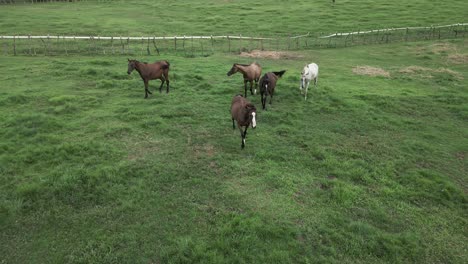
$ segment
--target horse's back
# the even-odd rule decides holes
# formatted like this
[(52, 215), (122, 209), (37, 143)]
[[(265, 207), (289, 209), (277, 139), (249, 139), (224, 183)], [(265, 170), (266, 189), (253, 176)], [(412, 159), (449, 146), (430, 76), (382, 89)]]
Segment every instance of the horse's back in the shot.
[(233, 97), (231, 105), (231, 114), (233, 119), (236, 119), (237, 116), (240, 109), (241, 109), (249, 102), (241, 95), (237, 95)]
[(312, 73), (315, 77), (318, 75), (319, 67), (316, 63), (312, 63), (308, 65), (308, 66)]
[(264, 85), (270, 85), (268, 86), (272, 89), (276, 86), (276, 82), (278, 77), (272, 72), (267, 72), (269, 73), (264, 74), (260, 80), (260, 87), (261, 91), (266, 91), (264, 90), (269, 88)]
[(255, 68), (255, 76), (256, 74), (255, 78), (260, 78), (262, 70), (262, 69), (261, 65), (256, 62), (254, 62), (250, 65), (253, 65)]

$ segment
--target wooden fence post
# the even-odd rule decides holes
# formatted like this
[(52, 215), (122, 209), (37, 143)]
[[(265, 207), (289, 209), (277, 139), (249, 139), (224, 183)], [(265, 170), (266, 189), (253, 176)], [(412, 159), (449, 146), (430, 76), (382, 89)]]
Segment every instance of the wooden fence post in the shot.
[(239, 36), (239, 55), (242, 51), (242, 38), (240, 33)]
[(127, 53), (128, 55), (130, 51), (131, 53), (130, 44), (130, 40), (128, 36), (127, 38)]
[(155, 37), (153, 37), (153, 45), (155, 48), (158, 55), (160, 55), (159, 50), (156, 44)]
[(111, 38), (111, 52), (114, 56), (115, 52), (114, 54), (114, 49), (113, 36)]
[(68, 56), (68, 52), (67, 41), (63, 35), (62, 37), (62, 41), (63, 39), (66, 54), (66, 56)]
[(151, 55), (150, 48), (150, 39), (151, 38), (147, 37), (147, 55)]
[(13, 43), (14, 41), (13, 46), (14, 56), (16, 56), (16, 39), (14, 35), (13, 40), (14, 40)]

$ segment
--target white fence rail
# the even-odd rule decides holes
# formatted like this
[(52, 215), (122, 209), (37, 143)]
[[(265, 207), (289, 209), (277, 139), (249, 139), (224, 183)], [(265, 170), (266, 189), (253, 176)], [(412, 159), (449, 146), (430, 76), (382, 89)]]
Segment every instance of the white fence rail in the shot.
[(437, 26), (423, 27), (404, 27), (396, 28), (378, 29), (374, 30), (362, 31), (343, 33), (337, 33), (325, 36), (318, 37), (321, 38), (327, 38), (341, 36), (355, 35), (362, 34), (376, 33), (380, 32), (397, 31), (409, 30), (426, 29), (432, 29), (447, 28), (452, 27), (467, 26), (468, 24), (468, 23), (456, 23), (458, 24), (444, 25)]
[(220, 36), (165, 36), (161, 37), (153, 36), (131, 37), (126, 37), (118, 36), (120, 37), (98, 36), (69, 36), (49, 35), (39, 36), (21, 35), (15, 36), (17, 35), (9, 35), (5, 36), (0, 36), (1, 39), (55, 39), (92, 40), (120, 40), (118, 39), (127, 40), (180, 40), (203, 39), (235, 39), (258, 40), (271, 40), (272, 38), (249, 37), (232, 35)]
[(182, 36), (83, 36), (37, 35), (10, 35), (0, 36), (0, 55), (71, 55), (75, 54), (86, 55), (109, 54), (124, 55), (150, 55), (154, 53), (181, 53), (185, 56), (206, 56), (218, 52), (233, 52), (237, 53), (255, 50), (296, 50), (316, 48), (331, 48), (401, 42), (458, 38), (466, 38), (468, 23), (457, 23), (457, 24), (423, 27), (407, 27), (348, 32), (328, 35), (310, 33), (294, 36), (259, 37), (236, 35)]

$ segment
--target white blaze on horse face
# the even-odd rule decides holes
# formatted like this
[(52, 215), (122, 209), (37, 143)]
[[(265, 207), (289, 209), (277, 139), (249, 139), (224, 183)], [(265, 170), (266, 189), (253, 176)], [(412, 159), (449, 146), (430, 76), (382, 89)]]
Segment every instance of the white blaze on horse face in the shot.
[(256, 113), (254, 112), (252, 112), (252, 124), (251, 124), (253, 129), (254, 128), (256, 127), (256, 117), (255, 119)]

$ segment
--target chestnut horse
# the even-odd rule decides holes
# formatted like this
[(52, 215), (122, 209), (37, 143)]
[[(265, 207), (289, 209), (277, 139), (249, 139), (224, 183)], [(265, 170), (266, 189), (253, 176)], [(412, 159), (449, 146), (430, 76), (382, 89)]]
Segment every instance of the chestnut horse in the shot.
[(266, 110), (266, 100), (268, 95), (270, 95), (270, 105), (271, 105), (274, 92), (276, 85), (277, 80), (282, 77), (282, 75), (287, 71), (285, 70), (281, 70), (283, 71), (275, 72), (269, 72), (264, 75), (260, 80), (260, 87), (261, 99), (263, 110)]
[[(245, 146), (245, 140), (247, 132), (247, 128), (251, 125), (254, 130), (256, 127), (256, 107), (241, 95), (237, 95), (233, 97), (231, 107), (231, 113), (233, 129), (235, 129), (235, 125), (234, 120), (237, 120), (237, 125), (240, 131), (242, 140), (241, 146), (242, 150)], [(242, 127), (246, 127), (243, 132)]]
[(261, 67), (258, 63), (254, 62), (249, 65), (245, 64), (240, 64), (234, 63), (232, 67), (228, 73), (227, 72), (227, 76), (230, 76), (238, 72), (240, 72), (243, 74), (245, 91), (244, 96), (247, 97), (247, 82), (250, 82), (250, 87), (251, 95), (253, 95), (254, 93), (252, 90), (253, 85), (253, 81), (255, 81), (255, 94), (256, 94), (256, 89), (258, 86), (258, 82), (261, 75), (262, 68)]
[(166, 93), (170, 92), (169, 91), (169, 71), (170, 63), (166, 60), (153, 63), (140, 62), (136, 60), (132, 60), (128, 59), (128, 69), (127, 74), (131, 74), (133, 70), (136, 70), (140, 75), (144, 83), (145, 87), (145, 100), (148, 96), (148, 94), (153, 94), (149, 90), (149, 80), (159, 79), (162, 81), (159, 90), (161, 94), (164, 81), (167, 85)]

